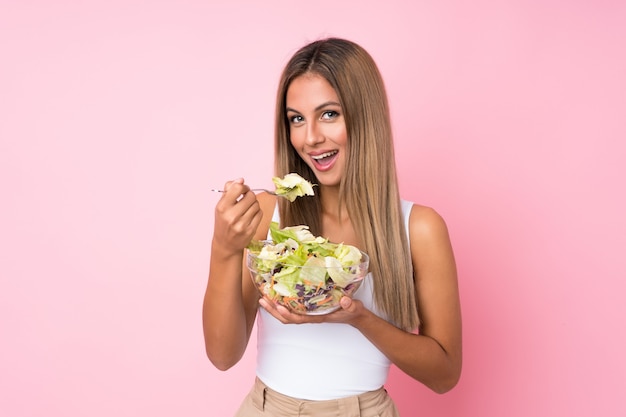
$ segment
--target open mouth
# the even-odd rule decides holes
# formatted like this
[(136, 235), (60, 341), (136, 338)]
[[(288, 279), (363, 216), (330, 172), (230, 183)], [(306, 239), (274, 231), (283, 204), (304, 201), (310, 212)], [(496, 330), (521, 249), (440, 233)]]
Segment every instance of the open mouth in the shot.
[(334, 151), (325, 152), (321, 154), (317, 155), (312, 155), (311, 158), (316, 166), (320, 168), (328, 168), (333, 162), (336, 158), (338, 151), (334, 149)]

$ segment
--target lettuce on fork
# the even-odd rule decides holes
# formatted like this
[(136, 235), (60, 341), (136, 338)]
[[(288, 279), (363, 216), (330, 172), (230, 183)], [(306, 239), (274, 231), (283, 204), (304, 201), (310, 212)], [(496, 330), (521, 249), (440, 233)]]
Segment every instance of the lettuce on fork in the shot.
[(296, 198), (307, 195), (310, 196), (314, 195), (313, 184), (306, 180), (296, 173), (290, 173), (281, 178), (274, 176), (272, 180), (276, 186), (275, 194), (283, 196), (291, 202), (295, 201)]

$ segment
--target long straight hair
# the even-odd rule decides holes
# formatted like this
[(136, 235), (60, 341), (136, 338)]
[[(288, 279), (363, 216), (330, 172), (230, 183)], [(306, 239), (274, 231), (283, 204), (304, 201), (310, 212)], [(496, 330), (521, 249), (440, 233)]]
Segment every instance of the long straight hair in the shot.
[[(323, 77), (337, 93), (344, 116), (348, 138), (347, 164), (340, 183), (340, 210), (345, 208), (356, 232), (370, 258), (370, 270), (374, 278), (374, 301), (390, 322), (407, 331), (413, 331), (419, 324), (413, 271), (398, 187), (388, 102), (382, 77), (372, 57), (360, 46), (350, 41), (336, 38), (330, 38), (310, 43), (296, 52), (284, 69), (278, 86), (275, 120), (275, 174), (281, 177), (294, 171), (311, 182), (316, 183), (315, 174), (291, 146), (289, 125), (286, 114), (286, 97), (288, 88), (294, 79), (305, 74), (313, 74)], [(281, 226), (307, 224), (314, 235), (321, 235), (321, 210), (320, 190), (315, 196), (296, 200), (290, 203), (282, 198), (279, 202)]]

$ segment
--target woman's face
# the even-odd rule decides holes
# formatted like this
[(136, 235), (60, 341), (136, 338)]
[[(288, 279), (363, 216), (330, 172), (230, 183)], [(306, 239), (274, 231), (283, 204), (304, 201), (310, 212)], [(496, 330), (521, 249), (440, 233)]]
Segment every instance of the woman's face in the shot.
[(288, 88), (286, 96), (286, 114), (289, 124), (290, 137), (291, 143), (299, 155), (315, 173), (320, 186), (338, 186), (343, 173), (347, 157), (347, 134), (345, 122), (337, 94), (330, 84), (324, 78), (314, 74), (305, 74), (294, 79)]

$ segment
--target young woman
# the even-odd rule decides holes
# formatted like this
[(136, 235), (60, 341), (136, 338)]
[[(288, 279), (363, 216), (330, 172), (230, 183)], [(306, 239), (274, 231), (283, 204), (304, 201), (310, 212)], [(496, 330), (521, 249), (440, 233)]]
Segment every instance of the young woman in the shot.
[[(216, 206), (209, 278), (202, 312), (207, 356), (218, 369), (225, 370), (237, 363), (244, 353), (258, 312), (258, 350), (256, 383), (236, 416), (354, 415), (367, 416), (398, 416), (396, 409), (383, 387), (391, 363), (439, 394), (455, 387), (461, 374), (461, 314), (454, 257), (445, 223), (433, 209), (401, 200), (398, 189), (388, 104), (382, 78), (371, 56), (363, 48), (347, 40), (331, 38), (305, 45), (289, 60), (280, 80), (276, 104), (275, 176), (296, 173), (315, 184), (315, 196), (299, 198), (292, 202), (266, 194), (255, 195), (241, 178), (226, 183), (224, 194)], [(312, 234), (359, 247), (370, 256), (370, 272), (353, 298), (343, 297), (340, 310), (327, 315), (313, 316), (299, 315), (260, 297), (245, 266), (245, 248), (252, 239), (266, 239), (271, 220), (279, 221), (281, 226), (308, 225)]]

